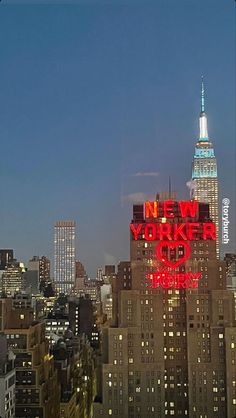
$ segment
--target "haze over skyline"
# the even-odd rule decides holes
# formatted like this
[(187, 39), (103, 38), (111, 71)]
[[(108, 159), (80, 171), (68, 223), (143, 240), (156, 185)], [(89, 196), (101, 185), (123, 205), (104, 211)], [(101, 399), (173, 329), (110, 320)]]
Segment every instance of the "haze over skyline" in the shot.
[(26, 261), (34, 255), (47, 254), (53, 262), (53, 227), (56, 220), (74, 219), (77, 224), (77, 256), (84, 264), (90, 276), (95, 276), (97, 266), (129, 259), (129, 224), (132, 214), (131, 203), (147, 198), (154, 198), (157, 191), (167, 190), (169, 175), (179, 198), (189, 198), (189, 193), (185, 183), (191, 179), (191, 164), (195, 145), (199, 132), (198, 125), (201, 97), (201, 75), (205, 76), (206, 96), (206, 111), (208, 118), (209, 136), (213, 143), (217, 160), (220, 189), (220, 206), (222, 197), (230, 198), (230, 243), (222, 248), (226, 252), (235, 251), (235, 56), (235, 31), (234, 2), (202, 0), (198, 2), (183, 0), (177, 3), (172, 1), (101, 2), (73, 5), (0, 5), (1, 62), (0, 93), (1, 178), (2, 186), (0, 248), (13, 248), (18, 259)]

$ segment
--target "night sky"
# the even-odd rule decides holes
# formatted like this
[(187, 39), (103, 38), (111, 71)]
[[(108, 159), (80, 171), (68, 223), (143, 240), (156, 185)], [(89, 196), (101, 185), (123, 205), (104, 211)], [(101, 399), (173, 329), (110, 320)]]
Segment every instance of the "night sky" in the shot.
[(129, 259), (129, 223), (132, 216), (132, 202), (155, 197), (156, 192), (168, 190), (168, 176), (172, 178), (172, 186), (179, 198), (189, 198), (186, 182), (191, 178), (191, 163), (198, 134), (198, 120), (200, 109), (201, 75), (205, 77), (209, 137), (213, 142), (218, 163), (221, 199), (227, 196), (230, 200), (230, 244), (223, 247), (224, 252), (235, 251), (235, 10), (235, 2), (222, 0), (83, 1), (60, 2), (3, 0), (0, 4), (0, 158), (1, 200), (0, 248), (14, 248), (17, 259), (27, 261), (34, 255), (53, 255), (53, 225), (56, 220), (73, 219), (77, 221), (77, 256), (84, 264), (90, 276), (95, 276), (97, 267)]

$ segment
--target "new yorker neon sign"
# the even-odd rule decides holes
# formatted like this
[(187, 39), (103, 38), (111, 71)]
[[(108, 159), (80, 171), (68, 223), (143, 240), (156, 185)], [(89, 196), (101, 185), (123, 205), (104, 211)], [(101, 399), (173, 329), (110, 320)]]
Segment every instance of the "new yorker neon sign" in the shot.
[[(147, 274), (147, 278), (151, 280), (151, 287), (155, 288), (160, 286), (164, 288), (196, 288), (202, 273), (172, 272), (168, 271), (177, 269), (184, 262), (189, 259), (191, 251), (189, 241), (204, 240), (216, 240), (216, 235), (215, 224), (211, 222), (195, 222), (198, 217), (199, 206), (197, 201), (181, 201), (177, 203), (171, 200), (162, 202), (157, 201), (153, 202), (147, 201), (144, 205), (144, 216), (146, 223), (130, 224), (130, 228), (133, 234), (134, 240), (143, 238), (147, 241), (159, 241), (156, 247), (156, 254), (157, 258), (164, 266), (161, 271)], [(159, 223), (150, 221), (158, 219), (162, 221)], [(166, 270), (167, 266), (170, 270)]]

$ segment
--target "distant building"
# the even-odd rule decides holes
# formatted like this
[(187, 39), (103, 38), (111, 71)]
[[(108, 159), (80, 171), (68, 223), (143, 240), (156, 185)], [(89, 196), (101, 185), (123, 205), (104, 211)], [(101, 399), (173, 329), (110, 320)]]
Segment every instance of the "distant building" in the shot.
[(17, 293), (19, 293), (25, 290), (25, 279), (24, 275), (25, 271), (25, 267), (23, 263), (15, 260), (14, 260), (9, 263), (5, 269), (5, 270), (2, 275), (2, 290), (3, 294), (5, 294), (9, 296), (13, 296)]
[(50, 282), (50, 260), (45, 256), (40, 257), (35, 255), (28, 263), (26, 272), (24, 274), (26, 290), (31, 294), (36, 295), (40, 293), (45, 291), (47, 287)]
[(96, 280), (88, 280), (86, 281), (82, 278), (77, 278), (73, 292), (71, 292), (72, 295), (81, 297), (84, 296), (88, 295), (93, 302), (100, 303), (100, 290), (98, 284)]
[(16, 380), (15, 413), (15, 417), (44, 418), (60, 418), (59, 408), (60, 406), (60, 386), (57, 380), (57, 374), (54, 368), (53, 356), (49, 352), (48, 345), (45, 339), (45, 326), (43, 322), (34, 321), (33, 309), (28, 305), (25, 299), (26, 307), (14, 305), (12, 298), (0, 299), (0, 317), (3, 319), (0, 322), (0, 332), (4, 333), (7, 339), (8, 348), (12, 350), (15, 354)]
[(50, 260), (49, 258), (45, 256), (41, 256), (40, 258), (39, 256), (39, 271), (40, 283), (50, 281)]
[(115, 326), (118, 322), (118, 318), (117, 317), (119, 311), (120, 313), (120, 294), (121, 290), (131, 290), (132, 286), (131, 261), (122, 261), (118, 264), (117, 273), (117, 277), (113, 280), (112, 284), (113, 312), (113, 323)]
[(112, 299), (113, 301), (112, 292), (112, 285), (110, 284), (104, 284), (100, 286), (101, 301), (102, 305), (102, 310), (103, 312), (106, 316), (108, 320), (112, 318)]
[(0, 249), (0, 270), (5, 270), (5, 269), (8, 264), (9, 263), (13, 261), (14, 257), (13, 249)]
[(112, 313), (113, 299), (112, 294), (107, 294), (103, 302), (102, 301), (102, 306), (103, 312), (106, 316), (108, 321), (112, 319)]
[(60, 338), (64, 336), (66, 332), (69, 328), (69, 320), (68, 315), (61, 313), (50, 312), (48, 316), (45, 321), (45, 334), (51, 345), (55, 344)]
[(105, 265), (104, 273), (104, 277), (105, 281), (106, 279), (108, 280), (112, 278), (116, 273), (116, 266), (114, 265)]
[(76, 225), (75, 221), (57, 221), (54, 228), (54, 280), (56, 288), (59, 293), (69, 294), (75, 283), (75, 233)]
[[(35, 256), (30, 260), (29, 260), (27, 268), (27, 272), (35, 272), (34, 274), (32, 273), (28, 276), (32, 276), (32, 279), (28, 279), (30, 285), (30, 280), (33, 280), (33, 276), (34, 278), (34, 282), (38, 281), (38, 291), (44, 291), (47, 286), (48, 282), (50, 282), (50, 260), (45, 256)], [(36, 271), (37, 273), (37, 280), (36, 277)]]
[(82, 337), (75, 337), (72, 332), (68, 331), (64, 338), (58, 341), (53, 348), (53, 354), (55, 361), (55, 366), (58, 372), (58, 376), (61, 383), (60, 418), (83, 418), (92, 416), (92, 404), (96, 391), (95, 359), (93, 350), (92, 350), (88, 340), (84, 334)]
[(75, 263), (76, 273), (76, 279), (79, 278), (83, 278), (83, 279), (87, 278), (87, 274), (84, 266), (81, 261), (77, 260)]
[(100, 281), (102, 281), (103, 275), (103, 270), (100, 266), (97, 270), (97, 279)]
[(236, 254), (231, 253), (227, 253), (224, 258), (227, 267), (226, 271), (227, 283), (227, 287), (235, 292), (236, 292)]

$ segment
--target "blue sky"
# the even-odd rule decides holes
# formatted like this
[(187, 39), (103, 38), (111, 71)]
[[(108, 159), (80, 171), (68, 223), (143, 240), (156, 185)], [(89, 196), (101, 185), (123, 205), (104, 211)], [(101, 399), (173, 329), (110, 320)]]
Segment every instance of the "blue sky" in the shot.
[[(206, 91), (206, 107), (210, 137), (213, 141), (218, 163), (221, 197), (230, 197), (230, 245), (224, 245), (224, 251), (235, 250), (235, 79), (235, 6), (233, 1), (193, 0), (118, 1), (60, 2), (21, 1), (3, 0), (0, 6), (0, 75), (1, 201), (0, 248), (14, 248), (16, 257), (26, 261), (34, 255), (46, 254), (53, 257), (53, 223), (59, 219), (75, 219), (77, 223), (78, 246), (77, 253), (90, 275), (94, 276), (98, 266), (129, 258), (129, 224), (132, 214), (132, 202), (137, 197), (154, 197), (156, 193), (167, 189), (169, 174), (179, 198), (188, 198), (187, 182), (191, 175), (191, 162), (198, 133), (198, 119), (200, 108), (200, 92), (201, 74), (205, 75)], [(152, 172), (151, 176), (140, 174)]]

